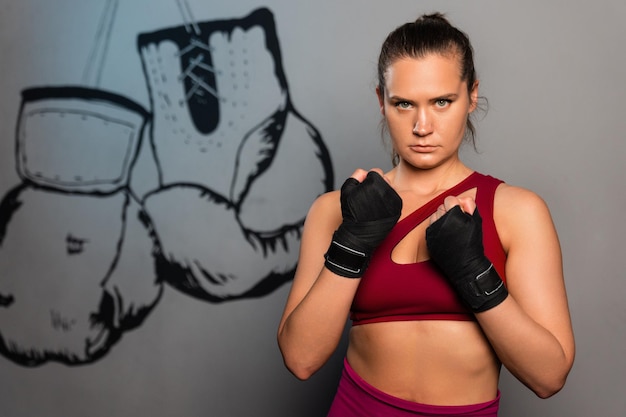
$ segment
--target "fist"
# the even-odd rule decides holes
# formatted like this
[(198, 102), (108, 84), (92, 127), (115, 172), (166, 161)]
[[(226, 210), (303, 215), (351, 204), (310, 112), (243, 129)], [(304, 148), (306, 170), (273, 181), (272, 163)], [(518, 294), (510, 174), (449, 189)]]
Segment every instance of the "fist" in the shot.
[(439, 219), (449, 211), (456, 206), (460, 206), (461, 210), (466, 213), (472, 214), (476, 208), (476, 204), (474, 198), (468, 197), (449, 196), (444, 199), (444, 203), (439, 206), (434, 214), (429, 218), (430, 224), (432, 224)]

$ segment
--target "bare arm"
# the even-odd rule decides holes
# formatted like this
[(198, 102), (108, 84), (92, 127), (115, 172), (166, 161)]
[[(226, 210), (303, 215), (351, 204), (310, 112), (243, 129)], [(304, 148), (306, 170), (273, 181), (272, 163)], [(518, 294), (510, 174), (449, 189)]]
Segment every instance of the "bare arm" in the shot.
[(328, 193), (317, 199), (310, 210), (305, 222), (298, 265), (295, 278), (278, 331), (278, 341), (286, 366), (297, 378), (306, 379), (318, 370), (336, 349), (344, 329), (353, 298), (373, 252), (397, 222), (401, 214), (402, 200), (378, 168), (367, 171), (358, 168), (342, 185), (340, 192)]
[[(506, 269), (507, 291), (498, 290), (497, 281), (492, 280), (488, 283), (494, 287), (493, 293), (486, 292), (480, 297), (498, 297), (492, 307), (476, 310), (476, 317), (501, 362), (523, 383), (540, 397), (545, 398), (554, 394), (562, 388), (573, 363), (575, 350), (562, 269), (562, 260), (559, 241), (547, 206), (537, 195), (527, 190), (502, 184), (496, 191), (494, 207), (494, 218), (499, 235), (507, 254)], [(451, 210), (459, 204), (465, 213), (473, 214), (476, 206), (472, 197), (448, 197), (431, 218), (431, 224), (444, 216), (452, 215)], [(450, 227), (460, 227), (461, 237), (473, 230), (464, 226), (468, 223), (450, 221), (439, 224), (437, 231), (447, 227), (446, 239), (453, 239)], [(450, 244), (462, 259), (474, 254), (454, 239)], [(458, 277), (457, 270), (450, 270), (452, 282), (467, 282), (467, 278), (477, 281), (473, 274)], [(455, 259), (448, 260), (448, 255), (438, 258), (447, 267), (448, 261), (454, 266)], [(432, 241), (438, 251), (449, 243)], [(460, 219), (456, 210), (453, 218)], [(461, 291), (466, 287), (461, 286), (457, 290)], [(473, 301), (474, 297), (470, 295), (468, 300)], [(464, 236), (459, 241), (465, 242)], [(461, 292), (461, 297), (468, 294)]]
[(352, 300), (361, 279), (350, 279), (338, 276), (324, 267), (324, 254), (329, 246), (333, 233), (342, 221), (339, 199), (339, 192), (333, 192), (320, 196), (312, 206), (305, 222), (301, 244), (299, 261), (294, 280), (278, 330), (278, 342), (286, 366), (298, 379), (307, 379), (323, 366), (338, 346), (345, 326)]
[(506, 266), (507, 284), (509, 296), (504, 302), (492, 309), (475, 315), (498, 356), (506, 368), (540, 397), (545, 398), (554, 394), (562, 388), (573, 364), (575, 348), (563, 276), (561, 251), (556, 231), (549, 211), (543, 200), (530, 191), (504, 185), (497, 190), (494, 218), (500, 235), (508, 254)]

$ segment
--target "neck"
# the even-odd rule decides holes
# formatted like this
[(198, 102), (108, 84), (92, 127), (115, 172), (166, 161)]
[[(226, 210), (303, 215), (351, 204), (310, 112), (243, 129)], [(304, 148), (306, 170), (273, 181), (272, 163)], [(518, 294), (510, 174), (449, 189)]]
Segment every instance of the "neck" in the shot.
[(457, 159), (447, 164), (427, 169), (421, 169), (414, 167), (402, 160), (389, 174), (389, 178), (397, 191), (410, 191), (422, 195), (432, 195), (437, 194), (454, 186), (471, 174), (473, 171)]

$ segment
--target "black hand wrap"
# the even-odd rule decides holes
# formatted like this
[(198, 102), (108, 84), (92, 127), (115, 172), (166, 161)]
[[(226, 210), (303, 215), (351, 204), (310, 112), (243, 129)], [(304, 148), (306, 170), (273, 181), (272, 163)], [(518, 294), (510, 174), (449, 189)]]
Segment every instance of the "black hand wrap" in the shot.
[(508, 295), (507, 289), (489, 259), (485, 256), (482, 241), (482, 220), (477, 208), (472, 215), (463, 212), (459, 206), (456, 206), (428, 227), (426, 231), (426, 241), (431, 258), (441, 269), (464, 302), (475, 312), (483, 312), (500, 304)]
[(360, 184), (355, 178), (348, 178), (341, 187), (341, 206), (343, 222), (335, 232), (330, 246), (325, 256), (325, 266), (334, 273), (349, 278), (360, 278), (365, 271), (372, 253), (394, 226), (401, 215), (402, 201), (400, 197), (390, 185), (379, 174), (370, 171), (364, 181)]

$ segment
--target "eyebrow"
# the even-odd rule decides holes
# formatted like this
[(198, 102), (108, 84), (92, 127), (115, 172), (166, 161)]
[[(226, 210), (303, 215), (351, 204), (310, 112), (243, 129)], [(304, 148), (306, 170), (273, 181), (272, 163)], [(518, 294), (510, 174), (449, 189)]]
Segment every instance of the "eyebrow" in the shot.
[[(445, 100), (453, 100), (457, 99), (459, 95), (456, 93), (446, 93), (448, 94), (443, 94), (432, 98), (430, 101), (436, 101), (444, 99)], [(393, 101), (402, 101), (413, 102), (413, 100), (405, 98), (401, 96), (395, 95), (391, 96), (388, 96), (388, 100)]]
[(450, 94), (446, 94), (438, 96), (432, 99), (434, 101), (440, 100), (443, 99), (453, 100), (457, 99), (459, 95), (455, 93), (448, 93)]

